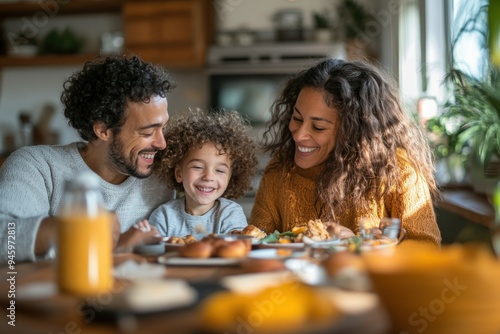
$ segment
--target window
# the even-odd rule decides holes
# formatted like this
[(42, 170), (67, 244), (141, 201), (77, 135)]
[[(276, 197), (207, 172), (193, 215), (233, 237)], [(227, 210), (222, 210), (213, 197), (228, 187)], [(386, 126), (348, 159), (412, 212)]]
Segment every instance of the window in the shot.
[(400, 26), (399, 47), (400, 61), (399, 68), (401, 89), (403, 96), (406, 100), (415, 101), (423, 95), (433, 96), (439, 101), (445, 98), (442, 83), (447, 67), (446, 54), (448, 53), (446, 31), (446, 0), (442, 1), (420, 0), (401, 0), (400, 15)]
[(483, 76), (488, 58), (486, 44), (486, 7), (488, 0), (469, 1), (465, 0), (445, 0), (441, 1), (427, 0), (401, 0), (399, 23), (399, 80), (403, 101), (411, 108), (415, 109), (416, 101), (423, 96), (429, 96), (436, 99), (440, 104), (448, 101), (450, 89), (444, 81), (447, 73), (450, 68), (454, 67), (474, 76)]
[(452, 16), (451, 25), (452, 47), (452, 66), (466, 73), (475, 77), (481, 77), (485, 75), (487, 68), (489, 55), (487, 51), (486, 39), (487, 33), (487, 14), (486, 7), (489, 0), (478, 0), (474, 1), (462, 0), (452, 0)]

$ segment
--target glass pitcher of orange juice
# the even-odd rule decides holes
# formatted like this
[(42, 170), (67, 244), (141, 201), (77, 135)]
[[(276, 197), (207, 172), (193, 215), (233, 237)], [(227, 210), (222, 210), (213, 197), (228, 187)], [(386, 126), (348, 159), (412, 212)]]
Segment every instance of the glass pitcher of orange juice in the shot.
[(99, 182), (97, 176), (91, 173), (83, 173), (71, 181), (67, 181), (65, 185), (65, 194), (59, 212), (57, 270), (58, 285), (61, 292), (84, 296), (95, 295), (110, 290), (113, 284), (112, 267), (112, 219), (110, 214), (104, 209), (102, 196), (99, 190)]

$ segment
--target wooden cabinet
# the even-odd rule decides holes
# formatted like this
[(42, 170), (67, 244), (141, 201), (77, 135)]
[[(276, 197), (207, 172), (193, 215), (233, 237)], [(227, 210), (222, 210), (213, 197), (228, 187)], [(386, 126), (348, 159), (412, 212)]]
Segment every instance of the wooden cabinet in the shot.
[[(0, 3), (0, 20), (10, 18), (28, 19), (43, 16), (53, 17), (63, 15), (111, 13), (122, 14), (124, 20), (125, 50), (135, 53), (146, 60), (174, 68), (199, 67), (205, 64), (207, 46), (211, 41), (213, 30), (213, 7), (209, 0), (164, 0), (160, 1), (122, 0), (72, 0), (63, 5), (53, 0), (52, 7), (43, 7), (37, 2), (22, 2)], [(82, 64), (87, 60), (93, 59), (97, 54), (71, 54), (69, 55), (42, 55), (31, 57), (0, 55), (0, 68), (14, 66), (40, 66)]]
[(165, 64), (176, 67), (197, 67), (205, 65), (206, 53), (212, 34), (212, 19), (210, 2), (205, 0), (174, 0), (170, 1), (151, 1), (129, 2), (125, 4), (123, 9), (125, 41), (126, 49), (132, 51), (148, 61)]

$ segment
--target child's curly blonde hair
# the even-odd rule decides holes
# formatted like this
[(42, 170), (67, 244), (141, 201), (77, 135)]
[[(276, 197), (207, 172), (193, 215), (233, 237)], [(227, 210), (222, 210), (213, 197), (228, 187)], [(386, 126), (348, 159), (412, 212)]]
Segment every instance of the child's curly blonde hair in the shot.
[(245, 191), (251, 190), (251, 179), (256, 171), (258, 162), (256, 157), (257, 145), (250, 134), (251, 126), (237, 111), (228, 111), (223, 109), (207, 111), (202, 109), (193, 109), (186, 113), (173, 117), (167, 124), (165, 131), (166, 148), (162, 153), (157, 155), (156, 173), (174, 189), (178, 192), (184, 192), (182, 183), (177, 182), (175, 176), (175, 168), (180, 164), (191, 148), (200, 148), (207, 143), (212, 143), (222, 152), (226, 153), (232, 165), (231, 172), (231, 177), (223, 197), (230, 199), (236, 199), (244, 195)]

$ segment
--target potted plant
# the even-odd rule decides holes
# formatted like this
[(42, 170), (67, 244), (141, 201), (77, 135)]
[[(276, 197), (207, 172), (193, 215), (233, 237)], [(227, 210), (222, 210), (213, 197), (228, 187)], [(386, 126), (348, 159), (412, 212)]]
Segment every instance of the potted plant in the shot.
[(345, 42), (346, 53), (348, 59), (361, 59), (366, 58), (368, 45), (370, 43), (370, 39), (366, 36), (365, 32), (366, 24), (371, 17), (364, 7), (354, 0), (343, 0), (337, 8), (338, 18), (341, 24), (340, 29)]
[(469, 158), (471, 182), (476, 192), (492, 194), (495, 186), (500, 180), (500, 70), (490, 65), (488, 73), (484, 78), (476, 78), (466, 74), (460, 70), (454, 69), (449, 73), (448, 78), (454, 83), (454, 101), (447, 104), (448, 108), (445, 116), (458, 122), (459, 125), (455, 134), (458, 138), (456, 145), (457, 149), (461, 149), (468, 144), (471, 149)]
[(430, 118), (425, 124), (430, 145), (433, 149), (436, 162), (436, 179), (439, 184), (444, 185), (460, 185), (465, 183), (466, 179), (467, 156), (469, 151), (467, 146), (461, 144), (457, 129), (460, 125), (453, 117), (445, 112), (442, 115)]
[[(457, 138), (456, 147), (459, 150), (466, 146), (470, 147), (469, 162), (470, 172), (469, 170), (470, 181), (476, 192), (492, 195), (496, 185), (500, 180), (500, 64), (496, 64), (498, 50), (498, 31), (500, 24), (498, 17), (500, 13), (500, 1), (490, 1), (489, 5), (480, 6), (478, 14), (470, 21), (466, 23), (459, 31), (455, 41), (459, 39), (462, 33), (471, 31), (471, 25), (483, 37), (488, 38), (483, 45), (489, 45), (483, 50), (488, 57), (490, 61), (486, 63), (483, 74), (474, 76), (470, 75), (454, 67), (446, 77), (453, 86), (453, 93), (452, 100), (446, 104), (447, 109), (444, 115), (448, 121), (453, 120), (459, 124), (454, 134)], [(477, 24), (476, 20), (482, 20), (483, 24)]]

